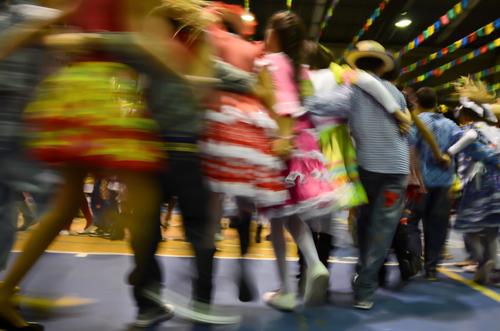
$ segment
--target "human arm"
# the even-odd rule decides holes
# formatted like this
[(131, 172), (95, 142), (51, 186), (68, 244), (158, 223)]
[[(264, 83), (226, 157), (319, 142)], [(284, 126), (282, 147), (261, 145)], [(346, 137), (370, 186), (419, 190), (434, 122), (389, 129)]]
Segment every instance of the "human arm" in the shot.
[(428, 144), (432, 151), (436, 160), (439, 162), (443, 162), (443, 167), (447, 169), (451, 164), (451, 160), (449, 156), (445, 157), (444, 162), (443, 160), (443, 156), (438, 145), (435, 140), (434, 136), (431, 132), (420, 119), (415, 111), (411, 111), (411, 115), (416, 127), (422, 138)]
[(464, 134), (460, 140), (458, 141), (452, 146), (448, 149), (447, 154), (451, 156), (452, 157), (467, 147), (477, 139), (478, 135), (477, 131), (475, 130), (469, 130), (464, 133)]
[(305, 98), (303, 101), (303, 106), (306, 111), (312, 115), (327, 117), (347, 118), (351, 115), (352, 109), (352, 98), (354, 97), (355, 91), (353, 87), (345, 85), (342, 85), (336, 91), (319, 93), (311, 97)]
[(11, 52), (33, 38), (45, 28), (53, 24), (61, 21), (76, 11), (80, 6), (83, 0), (65, 1), (63, 5), (58, 8), (47, 8), (39, 6), (29, 5), (17, 5), (24, 7), (19, 8), (26, 19), (21, 22), (14, 25), (0, 34), (1, 45), (0, 50), (0, 59), (2, 59)]

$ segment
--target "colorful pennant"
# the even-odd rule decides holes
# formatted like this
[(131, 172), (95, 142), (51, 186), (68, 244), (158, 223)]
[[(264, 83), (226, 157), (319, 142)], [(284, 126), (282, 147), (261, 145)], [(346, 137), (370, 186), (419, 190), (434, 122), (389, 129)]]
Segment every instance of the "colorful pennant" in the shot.
[(500, 46), (500, 38), (497, 39), (488, 44), (483, 46), (479, 48), (474, 51), (467, 54), (458, 59), (452, 61), (443, 65), (438, 68), (428, 72), (409, 81), (403, 86), (407, 86), (413, 84), (418, 83), (432, 76), (440, 76), (446, 71), (455, 66), (461, 64), (486, 52), (494, 49)]
[[(486, 35), (491, 34), (495, 29), (500, 27), (500, 18), (495, 21), (479, 29), (465, 37), (446, 47), (437, 52), (430, 55), (426, 58), (412, 64), (400, 70), (401, 75), (403, 75), (413, 71), (417, 68), (428, 63), (436, 58), (439, 58), (460, 48), (475, 40), (478, 30), (484, 29)], [(462, 62), (461, 59), (456, 61)], [(483, 50), (483, 54), (484, 52), (487, 50)]]
[[(431, 36), (435, 33), (439, 31), (440, 28), (450, 23), (456, 16), (461, 14), (468, 5), (470, 1), (463, 0), (457, 4), (444, 15), (440, 17), (440, 19), (430, 26), (421, 34), (406, 46), (402, 48), (399, 52), (395, 53), (395, 58), (398, 58), (421, 44), (425, 40)], [(415, 40), (419, 40), (418, 44)]]
[[(472, 74), (471, 77), (474, 80), (483, 78), (500, 72), (500, 65), (495, 66), (476, 73)], [(454, 83), (460, 82), (462, 80), (461, 78), (435, 87), (434, 86), (434, 90), (439, 91), (445, 90), (449, 88), (453, 88), (454, 87)]]
[[(340, 0), (332, 0), (331, 4), (326, 13), (321, 24), (316, 37), (315, 41), (319, 43), (319, 40), (322, 35), (324, 28), (326, 28), (335, 8)], [(377, 15), (377, 12), (376, 15), (378, 17), (380, 13), (380, 10)]]
[(351, 43), (348, 46), (340, 58), (341, 61), (347, 53), (348, 52), (354, 48), (354, 44), (358, 41), (365, 32), (368, 31), (371, 26), (375, 20), (385, 8), (386, 4), (387, 4), (391, 1), (389, 0), (383, 0), (379, 5), (375, 11), (367, 20), (367, 21), (363, 27), (359, 32), (353, 39)]
[(290, 12), (292, 7), (292, 0), (287, 0), (287, 12)]
[[(458, 101), (459, 99), (458, 95), (454, 95), (450, 94), (439, 98), (441, 100), (454, 101)], [(497, 84), (491, 85), (486, 87), (487, 91), (495, 91), (500, 90), (500, 83), (495, 83)]]

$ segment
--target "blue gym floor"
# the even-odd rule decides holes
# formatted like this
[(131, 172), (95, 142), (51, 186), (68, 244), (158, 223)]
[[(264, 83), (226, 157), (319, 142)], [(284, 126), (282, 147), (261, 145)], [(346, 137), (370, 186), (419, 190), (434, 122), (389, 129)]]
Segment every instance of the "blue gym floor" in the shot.
[[(217, 305), (230, 306), (230, 310), (243, 316), (241, 324), (228, 326), (211, 326), (193, 325), (175, 318), (149, 330), (301, 330), (416, 330), (499, 330), (498, 319), (500, 312), (500, 289), (465, 284), (472, 275), (452, 266), (453, 261), (462, 260), (465, 256), (459, 236), (453, 233), (448, 244), (455, 260), (443, 262), (446, 274), (440, 273), (441, 281), (432, 283), (427, 281), (420, 275), (407, 282), (400, 281), (398, 267), (389, 262), (388, 287), (378, 290), (374, 308), (370, 311), (352, 310), (352, 293), (349, 282), (353, 273), (356, 250), (349, 246), (345, 222), (337, 221), (334, 225), (337, 231), (336, 243), (341, 246), (332, 257), (336, 261), (331, 265), (330, 294), (329, 302), (322, 307), (299, 310), (295, 313), (282, 313), (266, 306), (260, 299), (250, 303), (239, 303), (235, 282), (238, 260), (217, 258), (215, 282), (214, 301)], [(47, 314), (23, 313), (25, 317), (45, 325), (47, 331), (115, 331), (138, 330), (130, 325), (136, 314), (131, 295), (131, 288), (124, 284), (132, 263), (132, 257), (125, 255), (46, 253), (21, 285), (22, 293), (28, 296), (60, 296), (71, 294), (84, 298), (97, 299), (97, 303), (76, 310)], [(165, 275), (165, 287), (185, 295), (190, 295), (190, 258), (159, 256)], [(277, 289), (279, 284), (274, 260), (257, 259), (248, 261), (260, 294)], [(296, 261), (291, 261), (292, 278), (296, 273)]]

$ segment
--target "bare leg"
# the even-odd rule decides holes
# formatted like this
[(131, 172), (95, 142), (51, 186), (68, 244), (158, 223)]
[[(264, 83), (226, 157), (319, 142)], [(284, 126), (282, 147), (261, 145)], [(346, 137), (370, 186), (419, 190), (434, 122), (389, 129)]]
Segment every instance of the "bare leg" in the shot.
[(83, 179), (86, 173), (83, 169), (74, 168), (67, 168), (64, 172), (65, 185), (57, 195), (53, 204), (49, 211), (41, 218), (39, 228), (35, 230), (27, 242), (21, 255), (0, 288), (0, 318), (5, 319), (15, 326), (19, 327), (23, 327), (27, 325), (20, 315), (11, 308), (9, 303), (14, 291), (15, 287), (31, 268), (49, 245), (63, 228), (72, 220), (80, 205), (80, 192), (82, 188)]

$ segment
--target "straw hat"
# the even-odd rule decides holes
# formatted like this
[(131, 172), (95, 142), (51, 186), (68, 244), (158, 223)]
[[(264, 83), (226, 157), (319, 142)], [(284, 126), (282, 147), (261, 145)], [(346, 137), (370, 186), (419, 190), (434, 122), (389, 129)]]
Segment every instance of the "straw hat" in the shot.
[(384, 47), (376, 41), (371, 40), (367, 40), (358, 42), (353, 50), (349, 51), (345, 58), (347, 63), (352, 67), (356, 67), (355, 63), (358, 59), (362, 58), (371, 57), (378, 58), (383, 61), (385, 66), (384, 71), (387, 72), (392, 70), (395, 66), (395, 60), (390, 54), (386, 52)]

